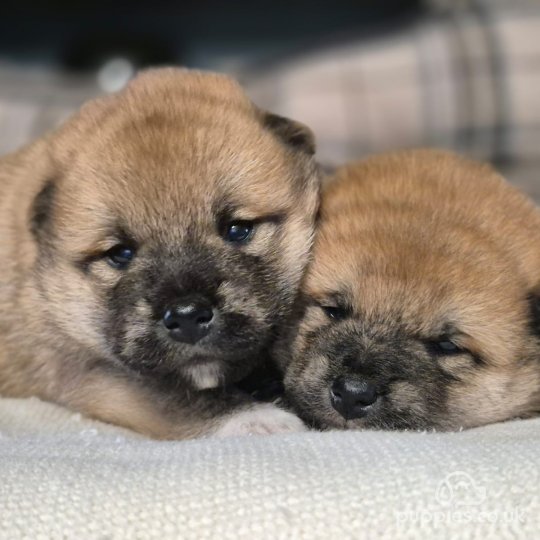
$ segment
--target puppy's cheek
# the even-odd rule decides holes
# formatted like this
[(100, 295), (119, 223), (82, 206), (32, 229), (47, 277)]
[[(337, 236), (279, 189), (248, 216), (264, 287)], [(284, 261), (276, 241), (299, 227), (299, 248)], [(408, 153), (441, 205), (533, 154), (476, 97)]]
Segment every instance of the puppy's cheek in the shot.
[(451, 429), (468, 428), (484, 423), (488, 423), (495, 420), (501, 407), (500, 398), (492, 403), (492, 398), (489, 389), (483, 387), (480, 380), (475, 380), (475, 376), (473, 375), (461, 384), (453, 386), (449, 391), (449, 422), (451, 425)]
[(134, 303), (133, 309), (127, 311), (121, 321), (115, 321), (117, 329), (111, 337), (117, 341), (117, 347), (121, 355), (125, 357), (133, 357), (140, 347), (140, 343), (145, 341), (150, 342), (155, 340), (154, 336), (157, 328), (152, 328), (152, 309), (145, 300), (141, 299)]
[(108, 345), (103, 326), (107, 311), (103, 299), (99, 297), (91, 282), (77, 274), (70, 268), (56, 267), (49, 272), (43, 275), (41, 281), (41, 287), (47, 299), (49, 307), (49, 314), (66, 334), (72, 337), (75, 341), (101, 353), (109, 353)]
[(289, 379), (292, 385), (295, 382), (301, 386), (316, 386), (320, 385), (329, 378), (330, 366), (329, 359), (323, 355), (308, 350), (305, 355), (293, 362), (289, 368), (286, 377), (286, 383)]
[(294, 359), (301, 356), (307, 356), (306, 350), (313, 345), (314, 340), (318, 338), (321, 330), (328, 321), (320, 308), (316, 307), (308, 307), (305, 312), (304, 317), (299, 327), (298, 332), (293, 341), (291, 347), (291, 354)]
[(286, 392), (304, 417), (313, 418), (319, 421), (326, 420), (328, 416), (335, 417), (335, 412), (331, 406), (329, 388), (332, 377), (329, 360), (324, 355), (314, 354), (313, 355), (296, 359), (289, 367), (286, 373), (284, 381)]
[(180, 344), (171, 341), (168, 337), (166, 331), (154, 317), (151, 305), (143, 297), (133, 301), (126, 299), (125, 304), (125, 309), (118, 309), (109, 311), (109, 322), (108, 335), (111, 346), (117, 359), (135, 371), (154, 370), (158, 368), (177, 370), (179, 357)]
[(313, 233), (311, 223), (303, 218), (290, 218), (284, 227), (279, 227), (272, 223), (260, 224), (252, 241), (246, 245), (237, 256), (235, 262), (241, 267), (250, 283), (250, 288), (254, 294), (258, 295), (261, 304), (265, 305), (269, 311), (280, 313), (288, 311), (297, 294), (301, 278), (308, 261), (309, 250)]
[(291, 358), (286, 370), (285, 381), (286, 392), (292, 399), (300, 414), (309, 421), (313, 421), (318, 427), (326, 428), (331, 427), (341, 428), (345, 425), (343, 419), (333, 408), (330, 399), (330, 388), (333, 380), (342, 373), (342, 364), (331, 361), (321, 350), (333, 339), (324, 328), (329, 322), (319, 308), (308, 308), (290, 350)]
[(515, 368), (510, 366), (506, 369), (499, 367), (485, 366), (475, 370), (460, 384), (453, 385), (449, 391), (449, 398), (450, 416), (455, 429), (460, 427), (467, 428), (506, 420), (520, 415), (527, 410), (530, 398), (538, 388), (538, 378), (525, 369), (520, 373), (516, 373)]
[(219, 262), (219, 273), (225, 278), (216, 292), (220, 301), (225, 304), (221, 307), (230, 313), (239, 312), (256, 319), (269, 318), (275, 318), (284, 307), (288, 308), (293, 299), (289, 293), (289, 287), (280, 276), (280, 261), (266, 254), (251, 254), (242, 250), (234, 250), (225, 255)]
[(112, 290), (122, 278), (122, 272), (113, 268), (103, 260), (99, 260), (89, 266), (88, 273), (88, 279), (93, 282), (103, 290)]
[(249, 288), (226, 281), (222, 283), (218, 289), (217, 294), (222, 304), (222, 308), (225, 313), (234, 313), (247, 317), (251, 324), (259, 326), (265, 324), (266, 318), (266, 313), (264, 309), (260, 304), (256, 296), (252, 294)]
[(271, 253), (275, 258), (278, 275), (281, 286), (296, 294), (301, 279), (308, 262), (310, 250), (312, 244), (313, 230), (312, 223), (306, 220), (304, 216), (298, 217), (295, 216), (290, 218), (285, 227), (267, 241), (267, 245), (271, 246)]
[(390, 384), (390, 390), (388, 394), (387, 404), (382, 404), (394, 411), (398, 414), (405, 413), (412, 418), (416, 418), (419, 424), (425, 419), (428, 413), (425, 398), (425, 393), (414, 384), (403, 381)]
[(440, 359), (439, 364), (443, 372), (457, 380), (467, 380), (472, 375), (474, 376), (475, 367), (474, 366), (474, 361), (467, 355), (465, 356), (459, 356), (443, 358)]
[(416, 376), (408, 381), (400, 380), (389, 385), (388, 391), (382, 398), (379, 414), (380, 425), (386, 429), (408, 429), (419, 430), (434, 429), (438, 431), (446, 431), (456, 429), (451, 420), (451, 398), (448, 393), (452, 387), (461, 383), (455, 380), (442, 380), (438, 378), (430, 378), (427, 372), (422, 376)]

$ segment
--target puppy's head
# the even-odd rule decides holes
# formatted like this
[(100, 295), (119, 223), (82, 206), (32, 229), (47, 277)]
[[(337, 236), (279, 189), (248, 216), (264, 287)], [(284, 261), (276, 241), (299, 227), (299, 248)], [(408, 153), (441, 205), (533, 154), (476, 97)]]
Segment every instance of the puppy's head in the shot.
[(253, 367), (261, 347), (265, 347), (292, 304), (308, 256), (318, 195), (318, 176), (313, 158), (313, 136), (303, 125), (259, 110), (247, 99), (237, 84), (224, 76), (172, 69), (151, 71), (139, 76), (120, 94), (92, 102), (47, 141), (50, 169), (32, 208), (32, 230), (40, 249), (35, 276), (46, 314), (59, 330), (101, 357), (137, 369), (181, 372), (199, 388), (214, 387), (220, 382), (237, 378)]
[(319, 427), (398, 429), (458, 429), (540, 412), (540, 353), (535, 292), (540, 275), (540, 219), (534, 206), (488, 168), (441, 153), (413, 152), (373, 159), (340, 172), (323, 197), (320, 227), (304, 287), (299, 322), (291, 341), (285, 383), (290, 398), (307, 421)]

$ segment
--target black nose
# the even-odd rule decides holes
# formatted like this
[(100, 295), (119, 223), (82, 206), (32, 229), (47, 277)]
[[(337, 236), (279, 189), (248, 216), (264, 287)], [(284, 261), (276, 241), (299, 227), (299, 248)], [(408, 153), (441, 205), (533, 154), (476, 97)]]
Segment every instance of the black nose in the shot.
[(333, 383), (330, 392), (331, 403), (335, 410), (341, 414), (347, 420), (363, 417), (366, 413), (366, 407), (373, 404), (377, 400), (378, 396), (375, 385), (358, 378), (348, 377), (338, 377)]
[(191, 295), (180, 299), (174, 304), (167, 309), (163, 317), (163, 323), (168, 330), (171, 338), (177, 341), (192, 344), (196, 343), (210, 332), (215, 321), (213, 304), (204, 297), (196, 295)]

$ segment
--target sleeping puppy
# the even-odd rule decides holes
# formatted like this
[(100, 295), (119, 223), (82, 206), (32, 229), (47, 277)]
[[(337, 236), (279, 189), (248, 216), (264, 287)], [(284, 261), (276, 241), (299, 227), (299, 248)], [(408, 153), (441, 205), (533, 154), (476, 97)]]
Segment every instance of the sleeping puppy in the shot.
[(264, 112), (252, 104), (235, 82), (224, 76), (177, 69), (160, 69), (141, 74), (123, 92), (91, 102), (62, 127), (19, 152), (0, 159), (0, 395), (16, 397), (36, 396), (67, 406), (86, 415), (157, 438), (180, 439), (208, 435), (279, 432), (303, 429), (299, 418), (272, 405), (258, 405), (230, 386), (257, 366), (289, 312), (308, 258), (318, 203), (318, 172), (313, 158), (314, 144), (311, 132), (301, 124)]
[(425, 429), (454, 430), (540, 414), (540, 213), (531, 202), (486, 165), (472, 162), (448, 153), (426, 150), (378, 156), (340, 169), (323, 194), (320, 225), (314, 248), (313, 260), (303, 286), (303, 300), (297, 325), (292, 331), (287, 344), (281, 344), (280, 362), (287, 367), (285, 382), (288, 397), (305, 421), (320, 428)]

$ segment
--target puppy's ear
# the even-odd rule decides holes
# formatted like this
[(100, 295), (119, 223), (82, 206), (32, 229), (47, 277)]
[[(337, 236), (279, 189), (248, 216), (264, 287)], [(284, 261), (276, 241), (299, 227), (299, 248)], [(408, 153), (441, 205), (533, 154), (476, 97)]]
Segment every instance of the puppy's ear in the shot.
[(263, 115), (263, 125), (270, 130), (288, 146), (309, 155), (314, 155), (316, 148), (314, 134), (308, 127), (303, 124), (275, 114), (265, 112)]
[(52, 215), (56, 186), (53, 180), (47, 180), (34, 199), (31, 209), (29, 220), (30, 229), (36, 240), (41, 241), (50, 236), (52, 231)]

